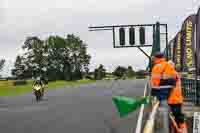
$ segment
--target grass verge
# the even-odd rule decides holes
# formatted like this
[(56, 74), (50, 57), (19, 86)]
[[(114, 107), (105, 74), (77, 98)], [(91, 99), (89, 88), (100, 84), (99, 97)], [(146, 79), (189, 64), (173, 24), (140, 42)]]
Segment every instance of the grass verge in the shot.
[[(9, 85), (7, 86), (0, 86), (0, 96), (14, 96), (23, 94), (32, 92), (32, 81), (28, 81), (28, 84), (24, 85), (14, 86)], [(93, 83), (96, 81), (94, 80), (79, 80), (77, 81), (57, 81), (49, 82), (48, 87), (48, 89), (53, 89), (66, 86), (78, 86), (84, 84), (88, 84)], [(1, 85), (1, 81), (0, 83)]]

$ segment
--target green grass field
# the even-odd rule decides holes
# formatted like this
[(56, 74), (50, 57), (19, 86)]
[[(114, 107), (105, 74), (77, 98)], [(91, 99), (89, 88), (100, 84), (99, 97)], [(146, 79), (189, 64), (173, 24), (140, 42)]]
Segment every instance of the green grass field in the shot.
[[(10, 85), (1, 85), (4, 84), (0, 82), (0, 96), (14, 96), (18, 95), (32, 92), (32, 81), (28, 81), (28, 84), (24, 85), (14, 86)], [(66, 86), (78, 86), (84, 84), (94, 83), (96, 81), (94, 80), (79, 80), (77, 81), (72, 81), (68, 82), (64, 81), (57, 81), (49, 82), (48, 85), (48, 89), (53, 89)], [(5, 84), (5, 81), (3, 81), (4, 83)]]

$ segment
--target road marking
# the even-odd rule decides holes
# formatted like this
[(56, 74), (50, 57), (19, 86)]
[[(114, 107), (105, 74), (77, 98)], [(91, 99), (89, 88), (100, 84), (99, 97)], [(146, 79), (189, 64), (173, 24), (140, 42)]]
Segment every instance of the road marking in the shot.
[(8, 108), (0, 108), (0, 111), (8, 111)]
[(4, 106), (4, 108), (0, 108), (0, 112), (29, 112), (40, 111), (47, 110), (50, 108), (47, 106), (32, 106), (34, 105), (30, 106), (18, 107), (5, 108)]
[[(135, 133), (141, 133), (142, 121), (144, 110), (144, 105), (143, 103), (140, 109), (139, 118), (138, 116), (137, 124), (136, 128)], [(143, 94), (144, 98), (146, 95), (147, 87), (148, 83), (147, 83), (144, 90), (144, 96)]]

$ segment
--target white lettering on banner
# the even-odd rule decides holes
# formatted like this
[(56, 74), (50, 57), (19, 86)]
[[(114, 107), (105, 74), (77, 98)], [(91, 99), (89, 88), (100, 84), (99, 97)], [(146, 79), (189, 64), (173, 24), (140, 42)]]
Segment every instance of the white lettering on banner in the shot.
[(176, 67), (179, 69), (181, 65), (181, 33), (178, 33), (177, 43), (177, 47), (176, 54), (177, 54), (176, 57)]
[(194, 112), (194, 116), (193, 125), (193, 133), (200, 133), (200, 112)]
[(189, 19), (186, 23), (186, 63), (188, 68), (191, 68), (193, 66), (192, 61), (192, 29), (193, 31), (192, 27), (193, 29), (192, 23)]

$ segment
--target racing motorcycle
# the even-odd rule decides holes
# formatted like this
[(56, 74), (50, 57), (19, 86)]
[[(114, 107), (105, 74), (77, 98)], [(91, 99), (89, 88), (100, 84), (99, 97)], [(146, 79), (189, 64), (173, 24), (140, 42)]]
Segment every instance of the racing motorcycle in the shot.
[(33, 86), (33, 90), (36, 98), (36, 101), (40, 101), (42, 99), (43, 95), (43, 86), (39, 84), (37, 84)]

